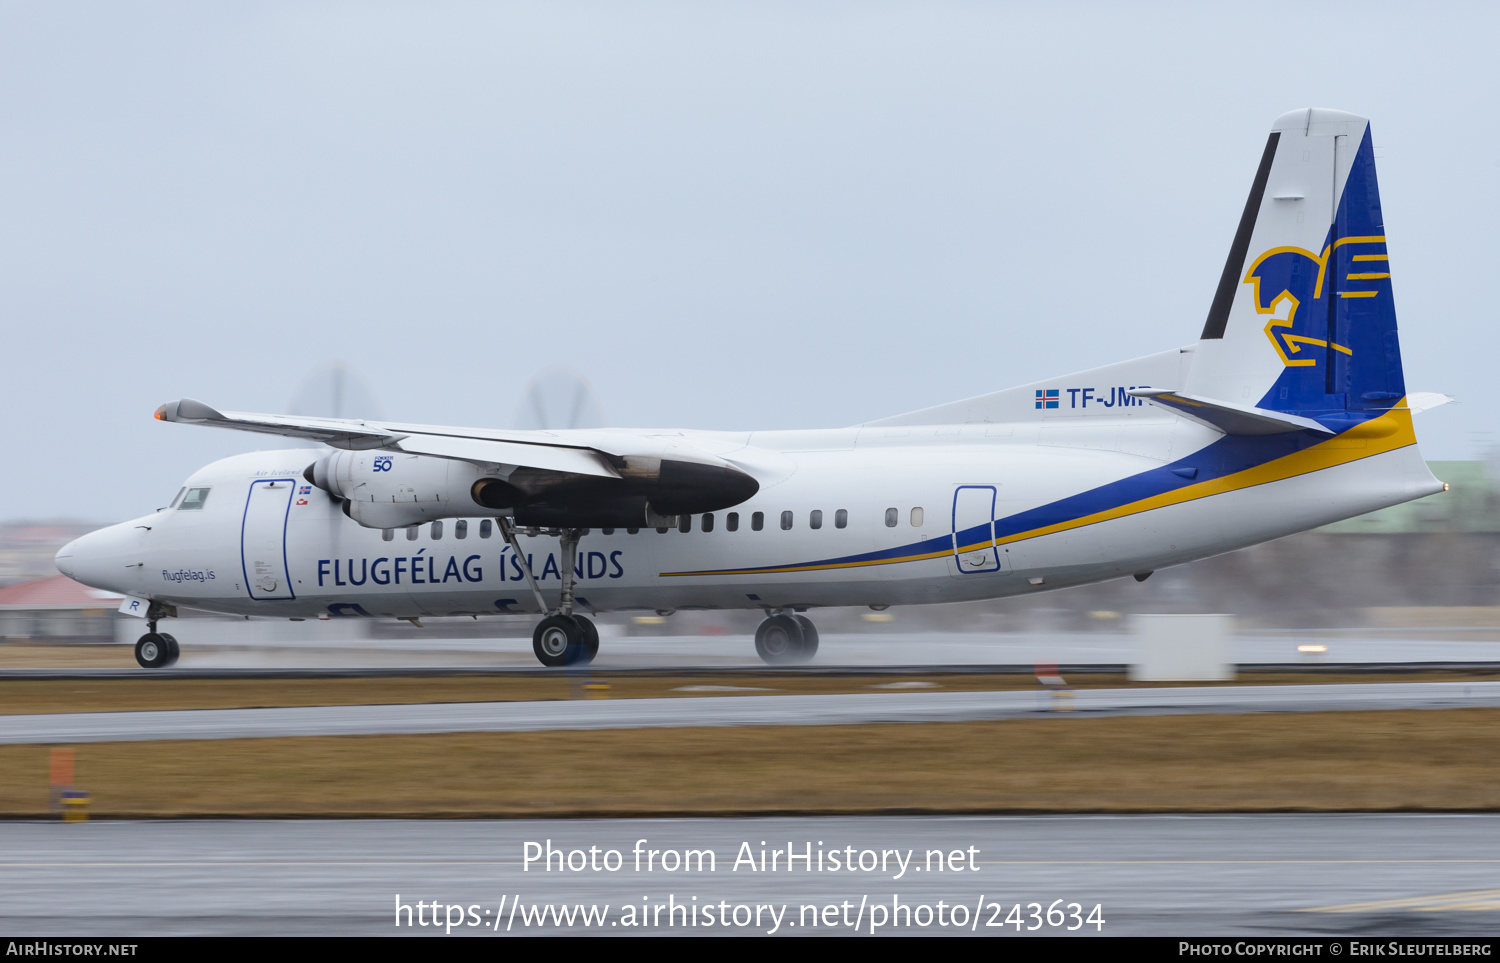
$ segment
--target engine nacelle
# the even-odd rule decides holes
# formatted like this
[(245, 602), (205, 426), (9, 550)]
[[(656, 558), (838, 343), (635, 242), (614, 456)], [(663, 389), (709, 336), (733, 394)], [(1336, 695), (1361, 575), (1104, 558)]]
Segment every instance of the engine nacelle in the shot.
[(497, 481), (504, 485), (498, 474), (466, 461), (380, 450), (330, 452), (311, 464), (303, 475), (311, 484), (343, 500), (345, 513), (364, 527), (382, 529), (403, 527), (441, 518), (505, 514), (497, 509), (477, 503), (471, 494), (477, 484)]

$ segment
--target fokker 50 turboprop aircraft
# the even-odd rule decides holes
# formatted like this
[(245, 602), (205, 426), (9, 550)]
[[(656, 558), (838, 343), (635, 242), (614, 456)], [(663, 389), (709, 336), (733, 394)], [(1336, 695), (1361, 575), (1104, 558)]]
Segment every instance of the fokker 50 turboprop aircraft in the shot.
[(1416, 447), (1411, 414), (1447, 397), (1408, 394), (1404, 383), (1369, 124), (1351, 113), (1306, 108), (1279, 117), (1270, 135), (1200, 339), (1182, 348), (850, 427), (826, 430), (733, 432), (654, 430), (508, 431), (226, 412), (186, 399), (163, 405), (157, 419), (301, 438), (328, 448), (256, 452), (220, 460), (191, 475), (168, 509), (81, 537), (58, 552), (57, 567), (84, 584), (120, 592), (150, 623), (135, 652), (143, 667), (170, 665), (179, 647), (156, 623), (183, 608), (246, 616), (372, 618), (538, 613), (534, 652), (549, 667), (592, 660), (599, 643), (589, 612), (742, 607), (766, 611), (755, 646), (767, 663), (807, 660), (817, 649), (817, 631), (804, 613), (819, 606), (886, 606), (1020, 595), (1152, 571), (1276, 538), (1440, 491)]

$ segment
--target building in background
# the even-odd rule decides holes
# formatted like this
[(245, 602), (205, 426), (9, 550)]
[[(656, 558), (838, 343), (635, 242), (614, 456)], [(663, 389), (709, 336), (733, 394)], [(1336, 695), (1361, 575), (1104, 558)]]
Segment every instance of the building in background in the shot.
[(0, 588), (0, 637), (6, 642), (28, 641), (90, 643), (112, 643), (116, 641), (115, 621), (126, 617), (117, 614), (123, 596), (84, 586), (61, 574)]

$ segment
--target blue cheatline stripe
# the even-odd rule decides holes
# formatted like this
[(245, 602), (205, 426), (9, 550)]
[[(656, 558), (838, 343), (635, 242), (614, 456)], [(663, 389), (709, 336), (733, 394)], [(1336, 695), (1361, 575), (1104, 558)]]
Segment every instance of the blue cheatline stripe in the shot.
[[(1269, 436), (1226, 436), (1176, 461), (995, 521), (995, 540), (1019, 541), (1057, 525), (1062, 525), (1168, 493), (1198, 487), (1202, 495), (1185, 494), (1184, 501), (1222, 492), (1225, 479), (1338, 439), (1309, 430)], [(661, 577), (782, 573), (902, 563), (943, 557), (953, 553), (953, 536), (945, 535), (874, 552), (768, 566), (660, 573)], [(1405, 432), (1393, 431), (1390, 442), (1376, 444), (1345, 460), (1352, 461), (1412, 443), (1409, 412), (1404, 409), (1375, 413), (1339, 413), (1351, 420), (1342, 423), (1346, 428), (1398, 414), (1404, 415)], [(990, 540), (982, 525), (960, 532), (960, 546)], [(1285, 478), (1327, 466), (1311, 466), (1303, 470), (1292, 467)], [(1192, 478), (1177, 474), (1176, 469), (1196, 469)], [(1261, 484), (1265, 481), (1248, 480), (1239, 488)]]

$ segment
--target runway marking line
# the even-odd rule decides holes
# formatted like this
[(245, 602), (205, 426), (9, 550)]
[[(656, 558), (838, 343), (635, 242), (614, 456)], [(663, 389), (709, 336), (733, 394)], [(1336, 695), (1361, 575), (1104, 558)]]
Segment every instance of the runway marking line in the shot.
[(1428, 912), (1453, 910), (1472, 911), (1500, 910), (1500, 889), (1491, 889), (1398, 899), (1375, 901), (1302, 909), (1297, 912), (1347, 913), (1397, 909), (1403, 909)]

